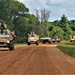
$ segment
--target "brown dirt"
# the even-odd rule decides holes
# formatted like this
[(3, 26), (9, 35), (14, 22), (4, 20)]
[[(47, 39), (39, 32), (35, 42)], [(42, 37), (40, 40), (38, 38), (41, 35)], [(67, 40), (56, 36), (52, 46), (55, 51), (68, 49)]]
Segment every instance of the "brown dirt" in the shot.
[(34, 45), (26, 46), (21, 46), (15, 47), (15, 50), (13, 51), (9, 51), (7, 47), (7, 49), (3, 48), (0, 48), (0, 74), (7, 74), (7, 75), (11, 74), (28, 75), (75, 75), (75, 59), (63, 53), (57, 48), (56, 49), (56, 44), (52, 44), (52, 45), (47, 44), (43, 45), (41, 44), (38, 46)]

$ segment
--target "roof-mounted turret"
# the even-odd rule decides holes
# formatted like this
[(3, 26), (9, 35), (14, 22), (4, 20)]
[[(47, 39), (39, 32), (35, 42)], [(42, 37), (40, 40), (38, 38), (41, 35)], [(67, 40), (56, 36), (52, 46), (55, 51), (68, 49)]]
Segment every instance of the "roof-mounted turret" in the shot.
[(0, 29), (4, 30), (5, 29), (7, 28), (5, 24), (2, 22), (0, 24)]

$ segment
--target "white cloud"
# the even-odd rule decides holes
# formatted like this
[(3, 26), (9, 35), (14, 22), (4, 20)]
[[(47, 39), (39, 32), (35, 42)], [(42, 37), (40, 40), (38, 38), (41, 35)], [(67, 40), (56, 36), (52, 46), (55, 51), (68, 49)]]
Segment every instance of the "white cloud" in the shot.
[(40, 10), (45, 8), (46, 9), (50, 9), (51, 13), (51, 15), (50, 19), (54, 19), (53, 20), (58, 18), (62, 16), (63, 14), (68, 15), (66, 16), (70, 18), (70, 19), (74, 18), (75, 14), (75, 0), (19, 0), (22, 2), (27, 6), (25, 7), (28, 7), (31, 13), (34, 13), (35, 9), (39, 9)]
[(57, 13), (62, 14), (66, 14), (67, 13), (67, 9), (65, 8), (61, 8), (63, 9), (58, 9)]
[(53, 4), (59, 4), (65, 2), (65, 0), (50, 0), (50, 3)]
[(38, 10), (40, 10), (40, 7), (35, 8)]

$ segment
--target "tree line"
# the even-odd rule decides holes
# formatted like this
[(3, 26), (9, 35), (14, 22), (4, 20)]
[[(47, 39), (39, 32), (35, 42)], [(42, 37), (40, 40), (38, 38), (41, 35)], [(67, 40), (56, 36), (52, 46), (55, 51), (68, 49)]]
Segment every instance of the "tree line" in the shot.
[(31, 32), (32, 31), (33, 31), (41, 37), (44, 37), (46, 33), (47, 34), (51, 37), (52, 37), (56, 34), (58, 34), (58, 36), (59, 36), (61, 40), (69, 40), (69, 36), (72, 35), (74, 35), (75, 33), (75, 20), (68, 20), (68, 19), (65, 15), (65, 14), (62, 15), (60, 20), (56, 20), (52, 22), (49, 22), (48, 19), (50, 17), (49, 14), (50, 12), (44, 9), (45, 10), (41, 10), (41, 18), (39, 18), (39, 12), (40, 11), (36, 10), (36, 15), (32, 14), (29, 13), (29, 8), (26, 7), (23, 3), (18, 1), (19, 0), (0, 0), (0, 22), (5, 22), (3, 23), (7, 24), (7, 28), (11, 29), (9, 30), (14, 30), (15, 32), (16, 38), (15, 42), (18, 43), (23, 43), (27, 42), (27, 34)]

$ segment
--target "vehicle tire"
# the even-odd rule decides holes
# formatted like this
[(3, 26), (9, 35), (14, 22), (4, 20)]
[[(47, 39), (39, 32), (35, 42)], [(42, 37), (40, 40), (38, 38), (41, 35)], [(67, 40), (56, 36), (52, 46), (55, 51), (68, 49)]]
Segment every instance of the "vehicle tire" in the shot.
[(72, 42), (72, 40), (69, 41)]
[(44, 44), (45, 44), (45, 41), (41, 42)]
[(37, 40), (36, 45), (39, 45), (38, 41)]
[(56, 41), (59, 43), (60, 43), (60, 41)]
[(30, 45), (30, 42), (26, 43), (29, 45)]
[(52, 41), (48, 41), (49, 45), (51, 42)]
[(55, 41), (52, 42), (55, 43)]
[(10, 50), (14, 50), (14, 41), (11, 41), (9, 44), (9, 48)]

